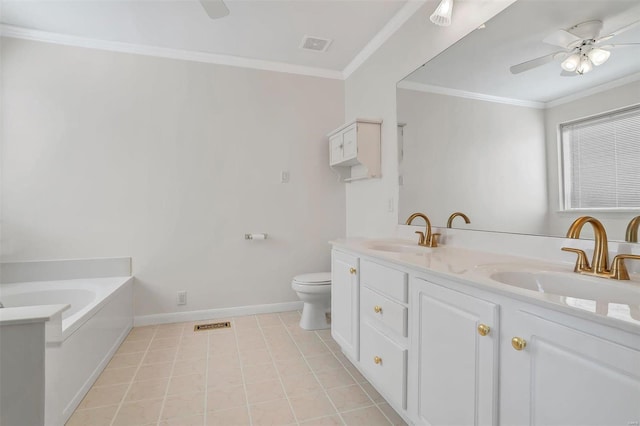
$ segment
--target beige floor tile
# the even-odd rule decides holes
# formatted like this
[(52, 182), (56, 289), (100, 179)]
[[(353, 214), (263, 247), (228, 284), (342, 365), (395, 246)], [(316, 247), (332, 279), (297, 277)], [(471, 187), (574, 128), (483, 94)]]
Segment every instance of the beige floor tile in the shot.
[(258, 350), (254, 351), (241, 352), (240, 357), (241, 363), (244, 365), (267, 364), (272, 364), (273, 360), (269, 351), (265, 350)]
[(163, 420), (182, 417), (186, 417), (192, 415), (204, 413), (205, 393), (192, 393), (188, 394), (171, 395), (166, 398), (161, 416), (162, 421)]
[(148, 326), (144, 327), (137, 327), (132, 329), (128, 335), (126, 339), (127, 341), (138, 340), (151, 340), (155, 334), (156, 326)]
[(333, 338), (331, 334), (331, 329), (327, 329), (323, 330), (317, 330), (316, 333), (323, 341), (333, 341)]
[(207, 359), (209, 372), (218, 372), (223, 370), (232, 369), (240, 369), (241, 364), (240, 362), (240, 358), (238, 354), (223, 354), (225, 355), (217, 354), (213, 354), (209, 353), (208, 361)]
[(350, 375), (351, 375), (356, 382), (361, 383), (366, 383), (367, 381), (365, 377), (361, 374), (357, 368), (353, 366), (348, 360), (345, 366)]
[(112, 385), (117, 384), (128, 383), (133, 380), (137, 367), (126, 367), (124, 368), (108, 368), (104, 370), (96, 381), (94, 386), (101, 386)]
[(128, 384), (117, 384), (119, 385), (114, 385), (99, 387), (95, 387), (91, 388), (79, 406), (81, 409), (88, 408), (93, 408), (118, 404), (123, 398), (128, 388)]
[(200, 392), (204, 392), (206, 385), (206, 378), (204, 374), (192, 374), (194, 375), (174, 376), (170, 378), (168, 390), (168, 395), (176, 395)]
[(295, 419), (289, 405), (288, 401), (284, 399), (258, 404), (248, 406), (251, 414), (252, 423), (254, 426), (285, 425), (295, 423)]
[(231, 409), (216, 411), (207, 413), (206, 426), (249, 426), (250, 424), (249, 416), (247, 407), (237, 407)]
[(223, 334), (210, 334), (209, 339), (209, 346), (216, 349), (220, 352), (225, 352), (225, 349), (226, 348), (236, 349), (236, 339), (235, 334), (229, 333)]
[(323, 418), (314, 419), (302, 422), (300, 422), (300, 425), (309, 426), (342, 426), (343, 424), (339, 416), (335, 415), (334, 416), (322, 417)]
[(140, 364), (142, 360), (145, 355), (145, 352), (139, 352), (135, 353), (119, 354), (114, 355), (108, 365), (108, 368), (117, 368), (132, 367), (136, 367)]
[(182, 417), (170, 419), (163, 420), (159, 422), (159, 426), (204, 426), (204, 414), (199, 414), (197, 415), (191, 415), (186, 417)]
[(406, 426), (407, 424), (391, 406), (388, 403), (378, 404), (379, 409), (384, 413), (394, 426)]
[(145, 352), (149, 346), (149, 341), (145, 340), (133, 340), (129, 341), (125, 340), (118, 349), (116, 353), (118, 354), (122, 354), (138, 352)]
[(260, 338), (263, 336), (261, 329), (257, 327), (253, 328), (238, 328), (236, 331), (236, 338), (238, 341), (245, 340), (250, 340)]
[(315, 392), (288, 398), (290, 402), (297, 420), (300, 421), (332, 415), (336, 413), (335, 409), (328, 398), (326, 397), (324, 392)]
[(308, 345), (314, 343), (321, 343), (322, 341), (314, 331), (306, 331), (301, 329), (298, 331), (292, 332), (291, 334), (294, 340), (300, 345)]
[(282, 345), (274, 346), (276, 345), (270, 347), (272, 357), (276, 361), (297, 359), (298, 358), (303, 358), (303, 356), (296, 345), (287, 343)]
[(267, 350), (267, 345), (262, 336), (259, 336), (254, 338), (248, 339), (238, 339), (238, 349), (240, 353), (250, 351), (263, 350)]
[(149, 348), (149, 350), (153, 351), (162, 349), (173, 348), (177, 348), (180, 343), (180, 336), (170, 337), (162, 338), (154, 337)]
[(328, 346), (321, 341), (306, 343), (299, 343), (298, 346), (299, 349), (305, 357), (310, 357), (319, 355), (325, 353), (330, 353)]
[(329, 389), (333, 388), (346, 386), (351, 385), (356, 383), (351, 376), (347, 374), (345, 368), (339, 368), (341, 369), (327, 370), (316, 373), (316, 375), (321, 384), (325, 389)]
[(249, 404), (254, 404), (279, 399), (285, 397), (284, 391), (279, 380), (247, 384), (246, 385), (247, 396)]
[(192, 359), (188, 360), (176, 360), (173, 371), (172, 376), (177, 376), (195, 374), (205, 374), (207, 367), (207, 363), (206, 359)]
[(245, 383), (253, 383), (267, 381), (278, 380), (278, 374), (274, 365), (270, 364), (265, 364), (263, 365), (248, 365), (243, 368), (243, 374)]
[(206, 407), (207, 411), (217, 411), (240, 406), (247, 406), (247, 401), (246, 394), (243, 386), (237, 386), (233, 387), (228, 387), (216, 389), (208, 389), (207, 394), (207, 405)]
[(168, 378), (171, 374), (173, 363), (171, 362), (165, 362), (167, 363), (152, 364), (144, 365), (146, 364), (141, 365), (138, 370), (134, 378), (134, 381), (140, 381), (163, 378)]
[(315, 372), (340, 368), (343, 368), (342, 364), (338, 360), (332, 353), (327, 353), (317, 356), (305, 357), (312, 370)]
[(296, 376), (304, 374), (311, 373), (311, 369), (303, 358), (302, 357), (298, 358), (285, 360), (276, 360), (275, 364), (278, 371), (281, 376)]
[(68, 421), (65, 426), (109, 426), (115, 415), (118, 407), (118, 405), (114, 405), (110, 406), (90, 409), (78, 410), (75, 411)]
[(335, 341), (331, 340), (326, 340), (324, 342), (332, 353), (341, 353), (342, 349)]
[(114, 420), (113, 426), (125, 426), (144, 425), (157, 422), (159, 417), (162, 405), (162, 399), (158, 399), (156, 400), (144, 400), (123, 404)]
[(207, 379), (207, 386), (211, 388), (217, 388), (242, 385), (243, 379), (242, 372), (240, 368), (228, 368), (230, 369), (215, 371), (209, 371)]
[(243, 316), (232, 318), (232, 322), (238, 327), (246, 327), (250, 326), (257, 327), (258, 325), (257, 320), (255, 315), (246, 315), (248, 316)]
[(132, 384), (125, 397), (125, 402), (131, 402), (146, 399), (154, 399), (161, 398), (165, 396), (169, 381), (168, 377), (167, 378), (156, 379), (144, 381), (137, 381)]
[(270, 313), (272, 314), (263, 314), (257, 315), (257, 320), (260, 326), (263, 327), (282, 325), (279, 314), (275, 313)]
[(350, 386), (335, 388), (327, 390), (327, 393), (339, 412), (343, 412), (365, 407), (373, 404), (372, 400), (369, 397), (361, 388), (359, 385), (350, 385)]
[(386, 402), (385, 400), (370, 383), (366, 382), (362, 383), (360, 383), (360, 385), (368, 395), (373, 401), (373, 402), (377, 404)]
[(313, 392), (322, 391), (323, 389), (312, 373), (291, 376), (286, 376), (280, 377), (286, 393), (289, 397)]
[(170, 348), (168, 349), (164, 349), (151, 351), (147, 352), (142, 361), (142, 364), (155, 364), (169, 362), (173, 362), (176, 356), (177, 348)]
[(344, 413), (341, 414), (347, 426), (388, 426), (391, 424), (379, 409), (375, 406), (372, 406)]

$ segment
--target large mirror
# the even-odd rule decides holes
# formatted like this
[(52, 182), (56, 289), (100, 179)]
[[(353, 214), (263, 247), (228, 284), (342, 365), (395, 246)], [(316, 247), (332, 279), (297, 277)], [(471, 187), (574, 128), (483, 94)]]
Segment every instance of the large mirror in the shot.
[[(519, 0), (479, 28), (399, 82), (397, 88), (400, 190), (399, 219), (402, 224), (411, 213), (419, 211), (427, 214), (434, 225), (444, 227), (450, 214), (459, 210), (469, 216), (470, 224), (458, 217), (452, 224), (456, 228), (509, 232), (563, 237), (571, 221), (586, 214), (599, 218), (606, 226), (610, 240), (623, 240), (628, 220), (640, 214), (635, 208), (603, 210), (564, 210), (559, 133), (560, 124), (640, 104), (640, 45), (625, 45), (640, 42), (640, 25), (627, 26), (640, 20), (640, 4), (637, 0), (559, 1)], [(571, 67), (564, 61), (587, 39), (611, 54), (605, 62), (581, 74), (564, 70)], [(635, 159), (640, 172), (640, 157)], [(605, 41), (604, 35), (616, 34)]]

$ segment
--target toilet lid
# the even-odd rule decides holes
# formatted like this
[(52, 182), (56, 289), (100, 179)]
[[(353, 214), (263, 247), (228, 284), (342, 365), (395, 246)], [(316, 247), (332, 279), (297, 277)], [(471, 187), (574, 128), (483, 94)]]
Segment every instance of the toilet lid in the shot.
[(302, 274), (294, 277), (294, 281), (304, 284), (309, 285), (325, 285), (331, 283), (331, 272), (323, 272), (321, 273), (314, 273)]

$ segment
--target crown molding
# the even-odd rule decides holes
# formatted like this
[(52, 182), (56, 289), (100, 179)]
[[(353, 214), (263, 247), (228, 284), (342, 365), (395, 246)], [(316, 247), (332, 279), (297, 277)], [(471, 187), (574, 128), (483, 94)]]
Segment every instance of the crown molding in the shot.
[(227, 55), (160, 47), (101, 40), (36, 30), (2, 24), (0, 24), (0, 36), (27, 40), (110, 51), (190, 61), (255, 69), (324, 78), (343, 80), (343, 73), (337, 70), (304, 66), (280, 62), (260, 60)]
[(352, 73), (356, 70), (395, 33), (401, 28), (404, 23), (416, 13), (426, 2), (426, 0), (409, 0), (387, 23), (365, 46), (342, 71), (342, 78), (346, 80)]
[(542, 102), (529, 101), (495, 96), (449, 88), (408, 81), (402, 81), (398, 83), (397, 87), (403, 89), (430, 93), (453, 96), (457, 97), (484, 101), (531, 108), (544, 109), (547, 105)]
[(546, 108), (550, 108), (567, 103), (589, 96), (608, 90), (618, 87), (640, 80), (640, 73), (636, 73), (625, 77), (602, 84), (589, 89), (583, 90), (577, 93), (553, 100), (546, 103)]

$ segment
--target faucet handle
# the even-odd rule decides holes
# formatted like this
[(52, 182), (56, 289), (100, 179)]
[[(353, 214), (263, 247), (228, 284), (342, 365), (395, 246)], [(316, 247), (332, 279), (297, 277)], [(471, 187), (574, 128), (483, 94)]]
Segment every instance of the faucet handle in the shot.
[(419, 240), (418, 244), (422, 246), (423, 246), (426, 244), (425, 239), (425, 234), (421, 231), (415, 231), (415, 233), (419, 235)]
[(611, 278), (621, 280), (629, 280), (630, 278), (626, 267), (624, 261), (626, 259), (640, 260), (640, 255), (626, 254), (619, 254), (613, 259), (611, 271)]
[(578, 255), (575, 267), (574, 268), (574, 272), (590, 271), (591, 269), (590, 265), (585, 252), (579, 249), (567, 247), (562, 247), (561, 250), (574, 253)]
[(432, 233), (431, 236), (431, 238), (429, 242), (427, 242), (427, 245), (430, 247), (438, 247), (438, 239), (441, 234), (439, 233)]

